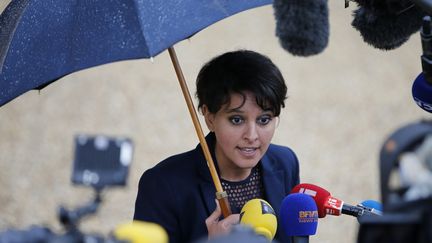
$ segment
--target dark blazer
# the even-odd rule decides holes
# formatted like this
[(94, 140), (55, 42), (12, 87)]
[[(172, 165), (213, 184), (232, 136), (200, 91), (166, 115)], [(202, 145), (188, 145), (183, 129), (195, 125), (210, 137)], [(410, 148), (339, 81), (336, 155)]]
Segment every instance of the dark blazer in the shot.
[[(168, 234), (171, 243), (183, 243), (192, 242), (207, 235), (205, 220), (216, 208), (215, 197), (215, 188), (200, 145), (193, 150), (170, 157), (145, 172), (140, 179), (135, 208), (134, 219), (145, 221), (154, 222), (164, 227)], [(263, 181), (265, 193), (265, 200), (271, 204), (275, 212), (278, 216), (282, 201), (292, 188), (299, 183), (299, 167), (297, 158), (293, 151), (286, 147), (271, 144), (260, 162), (262, 167)], [(215, 136), (211, 132), (206, 138), (217, 168), (217, 163), (214, 156)], [(291, 242), (289, 237), (285, 236), (279, 226), (275, 239), (281, 243)], [(279, 218), (277, 224), (281, 225)]]

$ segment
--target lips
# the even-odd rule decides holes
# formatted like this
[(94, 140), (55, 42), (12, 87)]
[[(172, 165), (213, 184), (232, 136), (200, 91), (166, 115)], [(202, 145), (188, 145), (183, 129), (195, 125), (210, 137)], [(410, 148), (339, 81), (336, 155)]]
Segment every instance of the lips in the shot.
[(254, 156), (257, 152), (259, 148), (260, 147), (237, 147), (240, 152), (243, 156), (249, 157)]

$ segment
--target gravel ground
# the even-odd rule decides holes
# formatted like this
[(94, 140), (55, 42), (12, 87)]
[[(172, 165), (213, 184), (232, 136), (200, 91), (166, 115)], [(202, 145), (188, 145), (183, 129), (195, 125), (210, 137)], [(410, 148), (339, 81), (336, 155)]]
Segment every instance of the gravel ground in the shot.
[[(300, 159), (302, 181), (320, 185), (348, 203), (355, 204), (367, 199), (379, 200), (378, 167), (378, 154), (385, 137), (402, 125), (429, 116), (415, 105), (410, 95), (412, 82), (421, 70), (420, 58), (421, 50), (419, 34), (413, 35), (408, 42), (398, 49), (386, 52), (375, 49), (363, 42), (358, 32), (350, 26), (354, 5), (345, 10), (342, 1), (332, 1), (329, 6), (331, 31), (329, 45), (322, 54), (307, 58), (295, 57), (283, 50), (274, 34), (275, 25), (272, 6), (267, 6), (241, 13), (211, 26), (191, 38), (176, 45), (176, 50), (191, 91), (194, 92), (194, 79), (201, 65), (210, 58), (223, 52), (242, 48), (251, 49), (267, 55), (280, 67), (287, 81), (290, 96), (281, 115), (281, 120), (273, 142), (293, 147)], [(151, 61), (147, 59), (121, 62), (84, 70), (67, 76), (38, 92), (31, 91), (0, 108), (0, 229), (11, 227), (25, 228), (32, 224), (47, 225), (58, 231), (61, 227), (55, 217), (58, 205), (74, 207), (90, 201), (92, 194), (90, 189), (72, 186), (70, 182), (73, 148), (73, 136), (78, 133), (99, 134), (130, 137), (135, 142), (135, 152), (127, 187), (107, 190), (104, 195), (104, 202), (97, 215), (84, 220), (81, 226), (86, 232), (94, 231), (106, 234), (118, 224), (129, 221), (132, 217), (138, 180), (143, 171), (170, 155), (194, 148), (198, 141), (167, 52), (163, 52)], [(348, 216), (336, 217), (329, 216), (320, 220), (317, 234), (310, 242), (333, 243), (355, 242), (358, 228), (356, 219)], [(9, 0), (1, 0), (1, 11)]]

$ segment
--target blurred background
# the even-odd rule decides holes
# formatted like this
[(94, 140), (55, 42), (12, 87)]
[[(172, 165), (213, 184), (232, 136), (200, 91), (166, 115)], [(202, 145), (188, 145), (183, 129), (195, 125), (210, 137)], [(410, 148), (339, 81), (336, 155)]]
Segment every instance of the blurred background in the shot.
[[(238, 49), (250, 49), (268, 55), (281, 70), (287, 82), (289, 96), (273, 141), (291, 147), (297, 154), (300, 161), (301, 181), (320, 185), (345, 202), (355, 204), (367, 199), (379, 200), (378, 155), (384, 139), (401, 125), (431, 116), (416, 106), (411, 95), (412, 82), (421, 71), (421, 45), (418, 33), (400, 48), (386, 52), (375, 49), (363, 42), (358, 32), (350, 25), (355, 4), (345, 9), (343, 1), (329, 1), (330, 19), (330, 44), (322, 54), (306, 58), (293, 56), (281, 48), (275, 35), (275, 23), (272, 6), (270, 5), (243, 12), (216, 23), (187, 40), (174, 45), (192, 96), (195, 92), (195, 78), (202, 64), (221, 53)], [(132, 219), (138, 180), (143, 172), (168, 156), (194, 148), (198, 141), (168, 53), (164, 52), (152, 60), (146, 59), (113, 63), (85, 70), (69, 75), (41, 90), (28, 92), (0, 108), (0, 229), (12, 227), (25, 228), (33, 224), (46, 225), (55, 229), (61, 228), (56, 218), (57, 206), (62, 205), (73, 208), (90, 201), (93, 195), (91, 189), (72, 186), (70, 181), (73, 155), (73, 136), (78, 133), (126, 136), (134, 140), (135, 150), (127, 187), (108, 190), (104, 193), (104, 201), (97, 215), (83, 221), (81, 227), (84, 231), (108, 233), (118, 225)], [(356, 242), (358, 221), (351, 216), (327, 217), (319, 221), (318, 232), (310, 242)], [(0, 11), (4, 9), (11, 0), (0, 0)]]

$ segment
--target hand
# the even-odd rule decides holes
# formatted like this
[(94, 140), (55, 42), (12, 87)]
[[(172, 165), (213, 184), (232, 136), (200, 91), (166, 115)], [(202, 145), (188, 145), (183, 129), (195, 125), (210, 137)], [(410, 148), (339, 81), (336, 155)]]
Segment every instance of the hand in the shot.
[(216, 208), (215, 210), (205, 221), (207, 227), (208, 233), (208, 237), (211, 238), (215, 236), (227, 234), (231, 231), (232, 226), (239, 223), (239, 218), (240, 220), (239, 214), (232, 214), (225, 218), (221, 220), (219, 220), (219, 219), (221, 215), (221, 211), (220, 206), (217, 200), (216, 201)]

